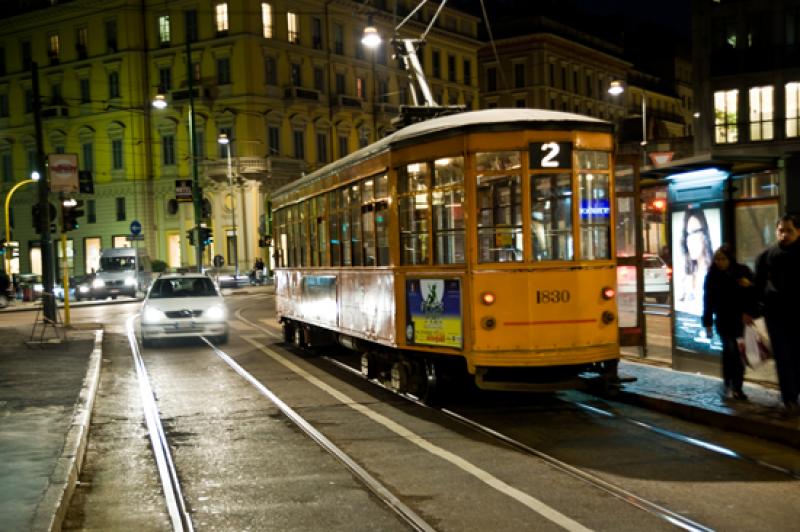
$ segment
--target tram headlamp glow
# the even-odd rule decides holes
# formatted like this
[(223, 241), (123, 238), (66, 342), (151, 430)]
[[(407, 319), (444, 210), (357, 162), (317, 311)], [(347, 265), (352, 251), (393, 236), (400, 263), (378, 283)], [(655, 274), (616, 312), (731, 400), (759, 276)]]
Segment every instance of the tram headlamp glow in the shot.
[(165, 314), (161, 311), (155, 308), (151, 307), (145, 307), (142, 314), (142, 323), (156, 323), (166, 319)]
[(206, 310), (203, 315), (209, 319), (216, 320), (224, 320), (225, 318), (226, 312), (224, 307), (220, 305), (214, 305)]
[(607, 287), (609, 286), (602, 288), (602, 297), (607, 300), (613, 299), (615, 297), (616, 293), (615, 289), (612, 287)]
[(481, 295), (481, 301), (483, 304), (488, 306), (493, 304), (495, 301), (495, 295), (491, 292), (483, 292)]

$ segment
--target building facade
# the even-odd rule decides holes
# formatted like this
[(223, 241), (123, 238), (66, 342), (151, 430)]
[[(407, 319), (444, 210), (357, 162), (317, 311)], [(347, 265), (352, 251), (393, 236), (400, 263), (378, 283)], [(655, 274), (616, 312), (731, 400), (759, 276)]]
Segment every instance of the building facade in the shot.
[[(77, 229), (68, 233), (67, 262), (71, 275), (96, 269), (101, 248), (126, 245), (145, 246), (151, 256), (177, 268), (197, 263), (186, 233), (194, 227), (194, 204), (180, 201), (179, 186), (196, 175), (202, 191), (202, 218), (214, 238), (203, 256), (205, 266), (218, 254), (231, 266), (237, 256), (239, 269), (249, 269), (256, 257), (269, 258), (269, 250), (259, 246), (259, 239), (268, 232), (270, 191), (385, 135), (401, 104), (409, 103), (408, 77), (394, 58), (387, 40), (375, 51), (365, 49), (359, 41), (369, 16), (386, 40), (399, 20), (410, 12), (405, 2), (380, 1), (368, 5), (347, 0), (251, 1), (196, 1), (75, 0), (55, 2), (1, 20), (6, 30), (0, 38), (0, 189), (4, 199), (14, 184), (28, 178), (37, 165), (32, 62), (38, 65), (45, 153), (75, 153), (81, 170), (92, 172), (95, 193), (76, 195), (86, 203)], [(477, 107), (477, 18), (445, 7), (427, 37), (421, 59), (438, 103)], [(24, 186), (13, 195), (9, 222), (13, 240), (20, 242), (20, 257), (11, 264), (12, 271), (41, 273), (40, 244), (31, 218), (36, 186)], [(405, 26), (401, 37), (419, 37), (438, 6), (422, 8)], [(141, 223), (143, 239), (131, 239), (131, 222)], [(160, 94), (166, 107), (158, 110), (150, 104)], [(226, 146), (217, 142), (222, 134), (230, 141)], [(60, 199), (51, 193), (51, 201), (57, 209)]]

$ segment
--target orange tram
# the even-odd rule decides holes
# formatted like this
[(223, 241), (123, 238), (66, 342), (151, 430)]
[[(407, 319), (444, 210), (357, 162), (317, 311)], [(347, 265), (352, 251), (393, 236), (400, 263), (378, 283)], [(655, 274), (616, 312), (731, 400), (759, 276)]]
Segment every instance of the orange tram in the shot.
[(429, 398), (443, 377), (466, 376), (484, 389), (537, 391), (577, 387), (589, 377), (600, 383), (616, 382), (619, 348), (615, 298), (613, 134), (609, 122), (576, 114), (534, 109), (490, 109), (444, 116), (413, 124), (279, 189), (272, 197), (276, 308), (286, 340), (304, 348), (338, 343), (360, 353), (362, 374), (383, 379), (395, 390)]

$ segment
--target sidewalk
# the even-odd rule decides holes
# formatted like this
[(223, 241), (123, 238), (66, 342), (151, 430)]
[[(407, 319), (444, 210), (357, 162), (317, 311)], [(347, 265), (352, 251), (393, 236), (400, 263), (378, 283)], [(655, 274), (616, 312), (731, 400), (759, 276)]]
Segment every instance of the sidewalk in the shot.
[[(0, 513), (3, 517), (3, 530), (50, 530), (59, 528), (82, 465), (93, 402), (99, 378), (102, 353), (102, 331), (69, 330), (69, 343), (57, 345), (28, 346), (32, 326), (7, 327), (0, 312), (0, 416), (4, 420), (0, 426)], [(750, 382), (744, 386), (750, 402), (725, 402), (720, 395), (720, 379), (675, 371), (665, 365), (625, 356), (620, 364), (620, 374), (638, 379), (625, 385), (617, 400), (723, 429), (740, 432), (800, 448), (800, 419), (784, 419), (778, 412), (779, 394), (773, 387)], [(263, 289), (250, 287), (237, 293), (242, 295)]]

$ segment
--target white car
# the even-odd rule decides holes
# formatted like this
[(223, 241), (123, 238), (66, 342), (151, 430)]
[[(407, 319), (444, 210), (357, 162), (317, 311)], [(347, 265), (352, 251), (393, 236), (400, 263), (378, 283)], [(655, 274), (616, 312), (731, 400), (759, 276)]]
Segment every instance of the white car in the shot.
[[(651, 254), (644, 254), (642, 260), (645, 291), (645, 297), (649, 298), (653, 298), (659, 303), (667, 303), (669, 300), (671, 285), (672, 270), (659, 256)], [(636, 271), (634, 266), (618, 266), (617, 274), (618, 284), (618, 289), (621, 294), (635, 292), (636, 282)]]
[(142, 304), (141, 319), (141, 333), (143, 346), (150, 346), (156, 341), (172, 338), (211, 337), (215, 343), (222, 344), (227, 342), (229, 333), (228, 324), (228, 311), (222, 295), (213, 280), (205, 274), (190, 273), (188, 274), (166, 274), (161, 276), (152, 284)]

